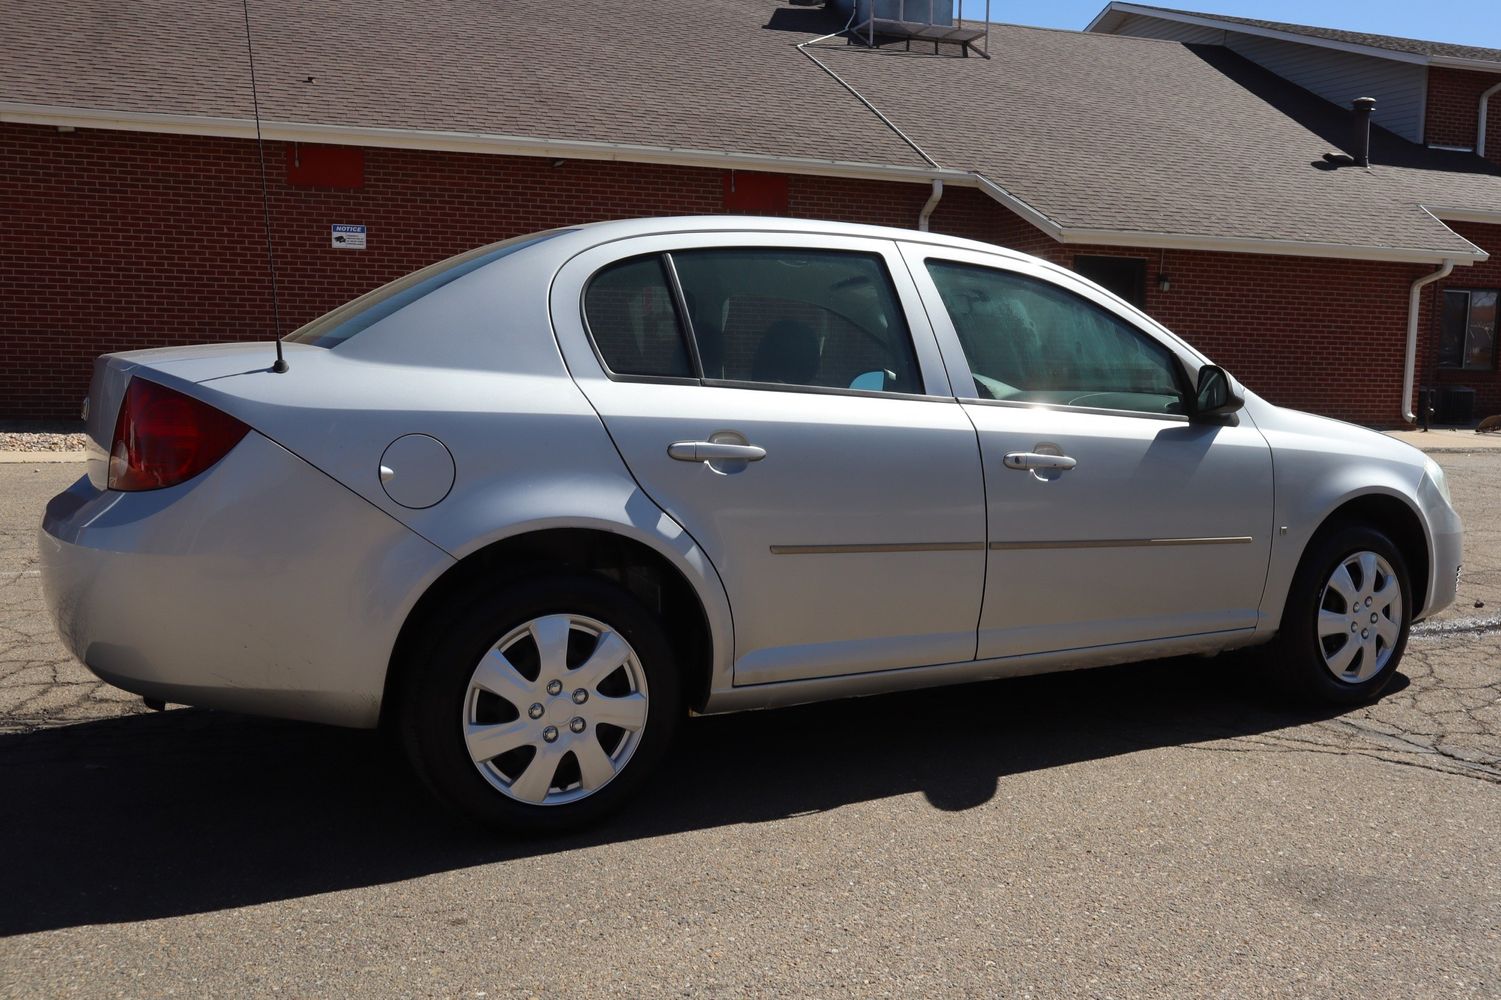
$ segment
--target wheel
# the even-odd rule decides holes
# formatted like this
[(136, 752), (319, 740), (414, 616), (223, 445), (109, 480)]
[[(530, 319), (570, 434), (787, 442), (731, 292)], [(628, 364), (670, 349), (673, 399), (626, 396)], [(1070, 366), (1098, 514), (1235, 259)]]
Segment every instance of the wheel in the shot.
[(1352, 524), (1338, 527), (1315, 539), (1300, 565), (1290, 590), (1279, 636), (1272, 650), (1286, 686), (1301, 696), (1326, 704), (1347, 705), (1362, 703), (1375, 697), (1388, 685), (1405, 651), (1413, 606), (1408, 570), (1400, 552), (1387, 536), (1374, 528)]
[(682, 711), (681, 686), (671, 647), (658, 619), (622, 588), (595, 576), (561, 576), (516, 582), (481, 597), (434, 633), (411, 665), (401, 709), (404, 742), (415, 769), (439, 798), (495, 828), (521, 834), (558, 832), (592, 823), (626, 800), (667, 750)]

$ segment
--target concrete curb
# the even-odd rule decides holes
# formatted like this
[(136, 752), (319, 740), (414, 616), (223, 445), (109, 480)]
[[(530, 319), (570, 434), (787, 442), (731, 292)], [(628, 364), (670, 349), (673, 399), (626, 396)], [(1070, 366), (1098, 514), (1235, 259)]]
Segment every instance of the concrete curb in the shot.
[(0, 451), (0, 464), (48, 464), (81, 463), (85, 461), (86, 453), (82, 451), (56, 452), (42, 452)]

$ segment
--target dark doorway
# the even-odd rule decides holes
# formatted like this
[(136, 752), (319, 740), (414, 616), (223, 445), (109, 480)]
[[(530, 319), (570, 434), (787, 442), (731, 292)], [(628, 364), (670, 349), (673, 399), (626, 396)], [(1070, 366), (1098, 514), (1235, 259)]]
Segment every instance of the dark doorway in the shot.
[(1075, 257), (1074, 271), (1102, 286), (1138, 308), (1145, 308), (1145, 285), (1147, 261), (1143, 259), (1103, 256), (1090, 256), (1080, 255)]

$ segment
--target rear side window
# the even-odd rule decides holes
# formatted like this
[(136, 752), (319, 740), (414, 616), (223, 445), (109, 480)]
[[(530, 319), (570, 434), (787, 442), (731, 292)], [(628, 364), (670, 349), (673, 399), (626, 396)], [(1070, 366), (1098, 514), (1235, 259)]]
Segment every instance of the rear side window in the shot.
[(685, 347), (681, 326), (668, 281), (665, 261), (658, 254), (619, 262), (601, 270), (590, 281), (583, 300), (586, 325), (605, 364), (612, 373), (625, 375), (694, 378), (694, 373)]
[(957, 332), (980, 398), (1158, 413), (1183, 413), (1179, 368), (1171, 351), (1130, 324), (1083, 297), (1047, 281), (998, 269), (934, 260), (927, 266)]
[(670, 255), (684, 295), (705, 379), (757, 384), (920, 393), (923, 388), (908, 326), (884, 262), (880, 255), (859, 252), (749, 248), (678, 251)]
[(337, 308), (287, 335), (287, 341), (328, 348), (333, 348), (428, 294), (471, 272), (512, 254), (572, 230), (558, 229), (523, 236), (484, 246), (435, 263), (373, 290)]

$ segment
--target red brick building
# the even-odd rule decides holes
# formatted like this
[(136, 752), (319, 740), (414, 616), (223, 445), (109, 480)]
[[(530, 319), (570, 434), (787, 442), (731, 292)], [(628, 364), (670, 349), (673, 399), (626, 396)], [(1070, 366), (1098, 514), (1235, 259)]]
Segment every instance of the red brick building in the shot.
[[(377, 16), (337, 2), (310, 10), (289, 0), (254, 0), (251, 9), (283, 332), (378, 284), (473, 245), (547, 227), (607, 218), (734, 211), (930, 228), (1008, 245), (1070, 265), (1130, 297), (1273, 401), (1379, 426), (1400, 424), (1412, 285), (1450, 264), (1453, 272), (1419, 291), (1416, 384), (1473, 388), (1479, 414), (1501, 412), (1491, 291), (1501, 286), (1501, 96), (1492, 102), (1486, 155), (1432, 146), (1477, 146), (1479, 95), (1501, 79), (1501, 51), (1473, 50), (1465, 67), (1424, 65), (1423, 136), (1395, 118), (1373, 129), (1369, 169), (1324, 157), (1351, 148), (1350, 98), (1321, 95), (1221, 40), (1146, 37), (995, 26), (988, 58), (858, 46), (838, 34), (848, 14), (763, 0), (717, 0), (686, 11), (659, 4), (624, 17), (613, 4), (516, 4), (429, 17), (420, 4), (387, 4)], [(0, 43), (0, 405), (0, 418), (73, 418), (95, 354), (150, 345), (269, 338), (273, 327), (258, 154), (239, 8), (222, 12), (177, 0), (140, 9), (97, 3), (23, 9)], [(331, 240), (333, 225), (365, 226), (365, 249), (344, 249)], [(1377, 108), (1403, 107), (1405, 92), (1389, 87)]]

